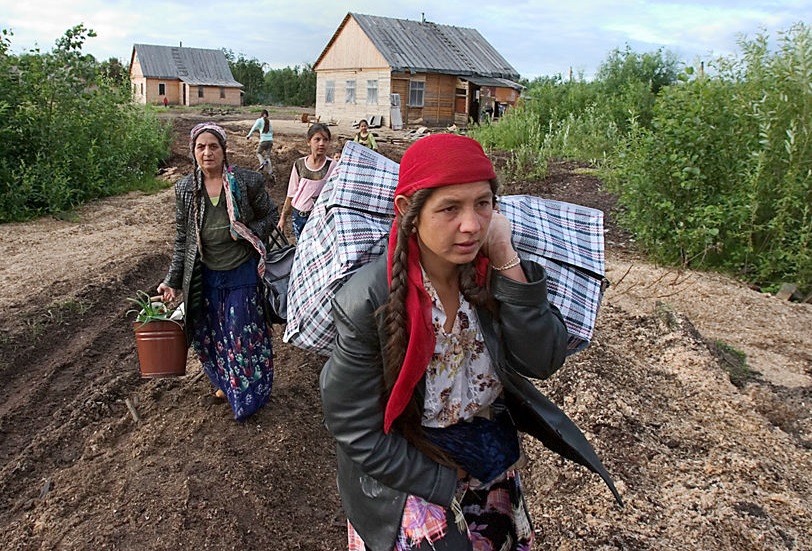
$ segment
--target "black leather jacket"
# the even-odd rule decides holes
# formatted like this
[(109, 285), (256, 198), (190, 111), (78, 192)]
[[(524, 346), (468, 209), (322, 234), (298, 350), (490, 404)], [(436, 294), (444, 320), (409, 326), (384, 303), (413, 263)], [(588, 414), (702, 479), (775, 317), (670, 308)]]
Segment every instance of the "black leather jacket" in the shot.
[[(446, 507), (451, 504), (457, 481), (456, 471), (431, 460), (394, 431), (384, 434), (381, 392), (383, 385), (383, 347), (385, 339), (378, 309), (387, 299), (386, 253), (354, 275), (337, 293), (331, 306), (337, 330), (336, 345), (319, 378), (326, 426), (337, 442), (338, 488), (347, 517), (368, 546), (377, 551), (391, 549), (395, 543), (407, 495), (412, 494)], [(614, 491), (614, 486), (591, 448), (575, 425), (525, 377), (547, 378), (563, 364), (567, 345), (567, 333), (561, 313), (547, 301), (546, 273), (542, 267), (532, 262), (521, 262), (530, 283), (520, 283), (495, 273), (491, 282), (492, 292), (499, 304), (499, 320), (484, 309), (477, 310), (486, 345), (505, 389), (505, 397), (516, 427), (535, 436), (556, 452), (584, 464), (602, 476)], [(423, 381), (416, 391), (420, 396), (425, 387)]]

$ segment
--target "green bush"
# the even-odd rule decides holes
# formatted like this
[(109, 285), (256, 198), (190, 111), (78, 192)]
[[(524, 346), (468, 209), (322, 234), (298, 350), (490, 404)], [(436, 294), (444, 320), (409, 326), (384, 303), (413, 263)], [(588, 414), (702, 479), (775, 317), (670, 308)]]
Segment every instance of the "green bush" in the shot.
[(10, 54), (10, 33), (3, 32), (0, 42), (0, 130), (0, 222), (24, 219), (71, 209), (86, 201), (122, 192), (153, 176), (161, 159), (169, 155), (170, 129), (161, 124), (154, 111), (131, 102), (128, 82), (108, 77), (93, 57), (80, 53), (84, 41), (95, 34), (79, 24), (65, 33), (50, 53), (41, 53), (37, 49), (21, 55)]
[(509, 111), (495, 123), (485, 122), (470, 133), (486, 147), (517, 151), (521, 149), (524, 158), (531, 149), (540, 159), (538, 165), (551, 158), (570, 158), (599, 163), (612, 156), (615, 148), (628, 131), (633, 120), (639, 125), (649, 126), (656, 97), (663, 88), (676, 81), (677, 62), (673, 54), (660, 50), (653, 53), (637, 54), (627, 47), (624, 51), (614, 50), (601, 65), (596, 80), (589, 82), (579, 79), (564, 81), (560, 76), (538, 78), (530, 83), (519, 106)]
[(777, 51), (770, 51), (765, 35), (752, 41), (740, 40), (744, 56), (717, 60), (715, 76), (683, 77), (683, 83), (663, 88), (657, 99), (650, 128), (634, 125), (613, 160), (614, 171), (609, 178), (625, 210), (624, 220), (651, 254), (661, 261), (716, 268), (732, 272), (762, 285), (789, 280), (808, 288), (812, 283), (812, 145), (810, 138), (812, 115), (812, 44), (808, 27), (799, 23), (782, 35)]

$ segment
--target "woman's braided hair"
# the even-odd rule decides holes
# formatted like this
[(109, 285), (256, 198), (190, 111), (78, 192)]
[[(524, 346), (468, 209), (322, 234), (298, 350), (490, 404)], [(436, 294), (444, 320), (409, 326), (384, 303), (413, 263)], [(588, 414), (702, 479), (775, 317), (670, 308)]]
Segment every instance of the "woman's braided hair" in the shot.
[[(410, 238), (415, 229), (415, 222), (424, 205), (437, 188), (419, 189), (411, 195), (408, 208), (399, 217), (395, 249), (393, 253), (389, 299), (382, 307), (384, 322), (384, 332), (387, 336), (384, 351), (384, 390), (382, 395), (383, 405), (387, 402), (397, 379), (404, 361), (408, 341), (406, 309), (406, 297), (408, 286), (408, 251)], [(456, 466), (452, 460), (441, 450), (427, 440), (423, 433), (421, 423), (422, 414), (416, 398), (413, 394), (404, 412), (395, 420), (394, 424), (404, 437), (424, 453), (440, 463), (452, 466)], [(488, 288), (477, 284), (475, 267), (472, 262), (460, 267), (460, 290), (466, 300), (476, 306), (484, 306), (493, 310), (495, 304)], [(498, 188), (498, 181), (494, 179), (489, 182), (495, 199)]]

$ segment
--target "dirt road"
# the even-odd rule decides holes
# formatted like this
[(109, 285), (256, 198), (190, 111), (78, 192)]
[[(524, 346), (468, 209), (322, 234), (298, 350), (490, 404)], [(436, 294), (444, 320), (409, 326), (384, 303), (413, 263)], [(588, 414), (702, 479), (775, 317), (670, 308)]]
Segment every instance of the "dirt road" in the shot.
[[(50, 219), (3, 225), (0, 241), (0, 475), (0, 546), (4, 549), (213, 549), (339, 550), (345, 547), (344, 518), (335, 488), (333, 447), (322, 425), (316, 380), (324, 358), (282, 344), (280, 329), (274, 338), (276, 377), (271, 403), (245, 423), (234, 423), (228, 406), (212, 399), (212, 387), (191, 357), (185, 378), (141, 380), (125, 298), (139, 289), (153, 291), (166, 272), (173, 238), (174, 194), (169, 189), (153, 195), (135, 193), (82, 207), (73, 221)], [(737, 550), (812, 549), (812, 306), (781, 302), (720, 275), (662, 269), (647, 262), (611, 220), (612, 197), (603, 191), (599, 180), (567, 163), (557, 163), (544, 181), (509, 184), (506, 193), (531, 193), (606, 210), (609, 288), (599, 315), (597, 333), (590, 348), (574, 356), (541, 388), (578, 422), (613, 475), (627, 505), (620, 510), (596, 476), (527, 441), (530, 463), (524, 475), (540, 549)], [(306, 153), (302, 123), (275, 121), (276, 182), (270, 193), (280, 203), (293, 159)], [(255, 167), (254, 144), (243, 139), (254, 117), (247, 114), (220, 117), (229, 132), (230, 162)], [(196, 119), (187, 115), (174, 119), (179, 136), (165, 176), (174, 180), (190, 170), (185, 138)], [(734, 359), (712, 343), (718, 340), (746, 353), (750, 368), (759, 373), (741, 387), (732, 385), (725, 369)], [(382, 137), (381, 152), (398, 161), (404, 148)], [(141, 421), (136, 421), (124, 401), (129, 399)], [(336, 133), (347, 137), (350, 130), (335, 126)]]

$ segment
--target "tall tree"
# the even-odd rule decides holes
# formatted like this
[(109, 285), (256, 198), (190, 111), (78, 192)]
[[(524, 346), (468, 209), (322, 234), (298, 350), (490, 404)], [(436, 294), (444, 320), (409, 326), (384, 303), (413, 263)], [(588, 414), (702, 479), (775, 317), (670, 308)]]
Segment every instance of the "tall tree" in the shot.
[(268, 103), (269, 98), (265, 90), (264, 70), (265, 64), (254, 58), (248, 58), (241, 52), (237, 57), (232, 50), (222, 49), (229, 63), (234, 78), (244, 86), (243, 91), (244, 95), (243, 102), (246, 105), (251, 105), (264, 103)]
[(316, 75), (311, 64), (306, 64), (302, 67), (298, 66), (270, 70), (265, 76), (266, 86), (273, 102), (285, 105), (306, 106), (314, 106), (316, 91)]

